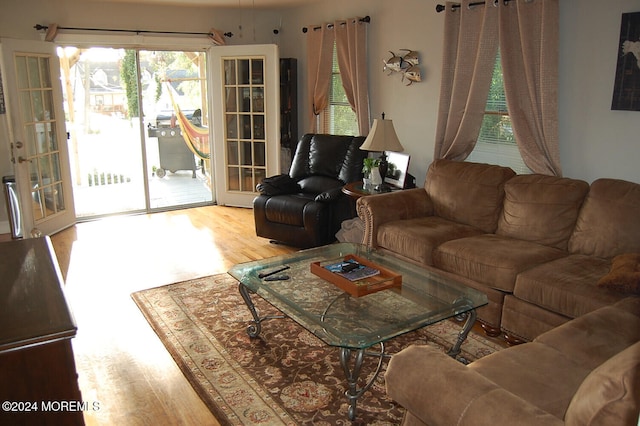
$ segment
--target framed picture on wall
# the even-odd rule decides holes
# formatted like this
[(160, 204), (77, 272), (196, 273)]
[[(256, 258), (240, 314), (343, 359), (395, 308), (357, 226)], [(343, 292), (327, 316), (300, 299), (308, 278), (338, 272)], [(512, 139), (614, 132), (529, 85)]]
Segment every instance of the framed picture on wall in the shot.
[(409, 154), (397, 153), (399, 152), (384, 151), (387, 157), (387, 161), (389, 165), (384, 181), (387, 184), (400, 188), (404, 188), (408, 170), (410, 158)]
[(617, 63), (613, 96), (612, 105), (611, 110), (621, 110), (640, 111), (640, 12), (622, 14), (620, 37), (618, 49)]

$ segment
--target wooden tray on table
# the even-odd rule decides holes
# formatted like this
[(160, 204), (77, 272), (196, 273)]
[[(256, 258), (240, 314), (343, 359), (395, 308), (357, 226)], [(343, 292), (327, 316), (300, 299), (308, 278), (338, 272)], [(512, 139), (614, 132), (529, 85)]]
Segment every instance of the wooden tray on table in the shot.
[[(324, 261), (312, 262), (310, 268), (311, 272), (323, 279), (330, 282), (353, 296), (358, 297), (394, 287), (401, 287), (402, 283), (402, 276), (392, 271), (361, 257), (350, 254), (341, 259), (336, 259), (328, 262)], [(372, 268), (380, 272), (375, 275), (369, 276), (361, 279), (351, 280), (337, 273), (330, 271), (327, 266), (343, 262), (343, 263), (354, 261), (363, 266)]]

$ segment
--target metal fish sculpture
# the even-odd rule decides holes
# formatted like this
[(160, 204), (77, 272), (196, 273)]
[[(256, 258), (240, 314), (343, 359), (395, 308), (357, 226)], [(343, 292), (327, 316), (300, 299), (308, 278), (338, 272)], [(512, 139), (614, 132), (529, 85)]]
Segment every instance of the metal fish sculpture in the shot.
[(413, 65), (404, 71), (402, 79), (403, 83), (405, 79), (409, 82), (405, 85), (407, 86), (411, 85), (414, 82), (420, 82), (421, 80), (421, 75), (420, 71), (418, 67), (414, 65)]
[(406, 51), (407, 53), (403, 56), (402, 57), (402, 61), (407, 63), (411, 66), (415, 66), (419, 64), (420, 63), (419, 56), (418, 52), (407, 49), (401, 49), (402, 51)]
[(388, 75), (390, 75), (395, 72), (400, 72), (402, 69), (402, 59), (400, 56), (396, 56), (394, 52), (390, 52), (392, 56), (389, 60), (383, 61), (384, 62), (384, 66), (383, 70), (385, 71), (389, 71)]

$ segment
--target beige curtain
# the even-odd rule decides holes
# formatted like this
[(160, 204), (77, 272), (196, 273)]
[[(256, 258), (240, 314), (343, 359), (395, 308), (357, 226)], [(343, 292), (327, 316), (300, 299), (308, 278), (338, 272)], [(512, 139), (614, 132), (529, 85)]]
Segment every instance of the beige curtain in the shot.
[(499, 6), (500, 14), (499, 21), (501, 54), (507, 103), (517, 143), (525, 164), (535, 173), (561, 176), (558, 141), (557, 96), (558, 64), (558, 0), (536, 0), (530, 1), (518, 0), (509, 2), (508, 7)]
[(481, 127), (497, 51), (498, 27), (498, 9), (489, 3), (485, 6), (468, 6), (476, 0), (462, 0), (459, 8), (453, 9), (450, 2), (446, 4), (443, 67), (434, 156), (435, 159), (442, 158), (461, 161), (465, 159), (473, 149)]
[(370, 116), (368, 90), (368, 82), (366, 36), (366, 23), (361, 22), (359, 18), (334, 23), (337, 57), (343, 86), (348, 100), (357, 116), (360, 135), (368, 135), (370, 126)]
[(309, 105), (310, 133), (317, 133), (317, 116), (327, 107), (328, 103), (329, 86), (331, 79), (331, 72), (333, 48), (335, 37), (333, 26), (323, 25), (319, 27), (309, 29), (307, 36), (307, 91), (309, 98)]

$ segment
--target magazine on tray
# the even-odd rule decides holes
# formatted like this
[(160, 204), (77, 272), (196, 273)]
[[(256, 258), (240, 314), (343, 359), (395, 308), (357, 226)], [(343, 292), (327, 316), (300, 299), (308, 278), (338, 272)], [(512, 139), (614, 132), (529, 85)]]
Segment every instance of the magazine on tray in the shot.
[(356, 281), (381, 274), (379, 270), (365, 265), (359, 264), (355, 259), (350, 259), (335, 263), (324, 266), (326, 269), (343, 277), (351, 281)]

